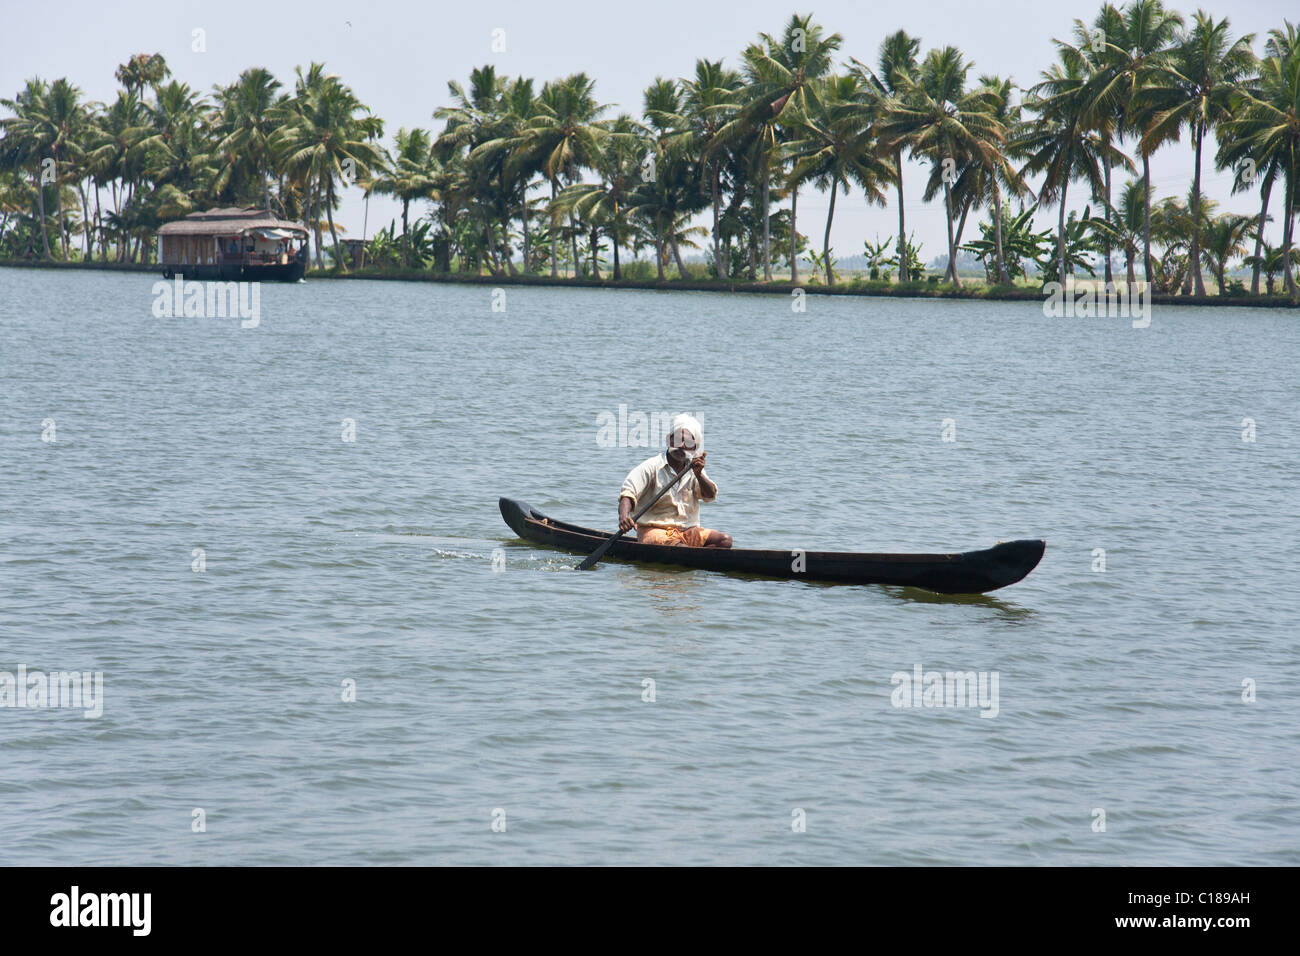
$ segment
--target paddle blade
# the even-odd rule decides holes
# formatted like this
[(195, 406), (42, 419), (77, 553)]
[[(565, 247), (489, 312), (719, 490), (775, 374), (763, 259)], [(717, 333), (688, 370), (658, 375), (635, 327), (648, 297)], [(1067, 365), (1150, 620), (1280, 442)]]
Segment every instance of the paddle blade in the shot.
[(609, 549), (617, 538), (621, 536), (622, 532), (619, 532), (619, 534), (611, 537), (585, 558), (581, 563), (576, 566), (575, 570), (588, 570), (592, 568)]

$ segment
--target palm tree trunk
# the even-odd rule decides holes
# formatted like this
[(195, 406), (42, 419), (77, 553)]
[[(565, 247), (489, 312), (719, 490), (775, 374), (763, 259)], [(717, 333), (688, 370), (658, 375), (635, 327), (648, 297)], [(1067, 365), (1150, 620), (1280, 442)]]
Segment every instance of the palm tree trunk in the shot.
[(510, 220), (508, 208), (508, 204), (503, 203), (501, 224), (502, 228), (501, 257), (505, 267), (503, 274), (507, 271), (511, 276), (515, 276), (519, 273), (513, 263), (508, 233), (508, 225)]
[(69, 241), (68, 230), (63, 208), (62, 193), (62, 185), (57, 178), (53, 184), (56, 191), (56, 210), (59, 224), (62, 258), (66, 261), (69, 255)]
[(83, 217), (83, 233), (85, 246), (84, 257), (87, 262), (92, 258), (92, 248), (91, 229), (87, 195), (84, 186), (84, 179), (77, 182), (77, 190), (81, 202)]
[(797, 242), (797, 231), (796, 227), (797, 215), (798, 182), (793, 182), (792, 187), (791, 227), (789, 259), (791, 271), (791, 283), (798, 283)]
[[(1112, 191), (1112, 170), (1109, 159), (1111, 141), (1108, 135), (1104, 142), (1103, 162), (1104, 166), (1105, 215), (1109, 218), (1111, 205)], [(1113, 279), (1111, 259), (1112, 248), (1109, 233), (1103, 233), (1104, 275), (1104, 281), (1108, 290), (1113, 284)]]
[(619, 244), (618, 239), (617, 226), (615, 225), (611, 230), (611, 239), (613, 247), (613, 279), (617, 281), (621, 279), (621, 271), (619, 253)]
[(676, 235), (675, 230), (670, 234), (669, 244), (681, 278), (688, 280), (692, 279), (693, 277), (686, 267), (682, 259), (679, 246)]
[(1204, 130), (1197, 124), (1195, 135), (1196, 144), (1192, 210), (1192, 231), (1189, 264), (1193, 288), (1196, 295), (1202, 296), (1206, 294), (1201, 271), (1200, 246), (1200, 217), (1201, 197), (1200, 193), (1201, 175), (1201, 161)]
[(955, 243), (956, 247), (960, 248), (961, 242), (969, 212), (973, 206), (973, 202), (967, 202), (963, 208), (956, 232)]
[(530, 255), (530, 242), (529, 221), (527, 195), (527, 183), (525, 183), (523, 196), (521, 204), (521, 213), (523, 244), (523, 271), (526, 275), (529, 271)]
[(558, 277), (558, 251), (557, 242), (558, 230), (554, 207), (557, 195), (557, 180), (552, 176), (551, 183), (550, 240), (551, 248), (551, 274), (552, 278)]
[(770, 245), (770, 172), (765, 163), (762, 184), (763, 232), (763, 249), (764, 279), (768, 282), (772, 281)]
[(1063, 287), (1066, 280), (1065, 228), (1066, 212), (1066, 199), (1068, 188), (1068, 177), (1062, 185), (1062, 193), (1060, 199), (1060, 207), (1058, 219), (1058, 280)]
[(1145, 280), (1148, 287), (1153, 283), (1153, 268), (1151, 254), (1151, 198), (1149, 160), (1148, 154), (1143, 151), (1144, 225), (1143, 239), (1144, 247), (1144, 264)]
[(107, 262), (107, 242), (103, 230), (101, 208), (100, 186), (96, 182), (95, 189), (96, 206), (95, 223), (95, 228), (96, 232), (99, 237), (100, 247), (100, 258), (102, 262)]
[(403, 198), (403, 211), (402, 215), (403, 223), (403, 250), (402, 254), (403, 268), (409, 269), (409, 227), (408, 222), (409, 198)]
[(1135, 256), (1131, 254), (1126, 255), (1127, 274), (1128, 284), (1130, 296), (1134, 295), (1136, 283), (1134, 263)]
[(999, 186), (995, 180), (994, 185), (995, 245), (995, 253), (997, 261), (997, 277), (1000, 284), (1012, 284), (1005, 263), (1003, 245), (1002, 216), (1002, 209)]
[(954, 235), (951, 199), (951, 184), (945, 179), (944, 185), (945, 191), (945, 203), (949, 259), (948, 266), (948, 275), (956, 287), (960, 288), (960, 282), (957, 276)]
[(487, 253), (487, 263), (489, 274), (495, 276), (501, 275), (501, 271), (497, 249), (494, 225), (489, 216), (483, 224), (486, 231)]
[(838, 180), (832, 176), (829, 206), (823, 246), (823, 260), (826, 273), (827, 286), (834, 286), (834, 276), (830, 261), (830, 239), (831, 229), (834, 213), (836, 196), (838, 187)]
[(1285, 219), (1282, 247), (1284, 272), (1286, 286), (1293, 300), (1300, 298), (1300, 291), (1297, 287), (1291, 260), (1291, 252), (1293, 240), (1293, 222), (1295, 214), (1295, 188), (1294, 173), (1287, 171), (1285, 181), (1285, 201), (1284, 205)]
[(52, 255), (49, 245), (46, 224), (46, 214), (44, 198), (44, 185), (41, 181), (41, 174), (39, 166), (36, 175), (36, 189), (38, 204), (40, 227), (43, 251), (43, 255), (46, 260), (52, 260)]
[(600, 280), (602, 277), (600, 273), (598, 261), (599, 233), (597, 227), (593, 225), (590, 236), (592, 271), (593, 278)]
[(1254, 256), (1255, 260), (1252, 271), (1251, 295), (1257, 295), (1259, 291), (1260, 268), (1262, 263), (1263, 245), (1263, 235), (1266, 222), (1272, 182), (1272, 177), (1267, 177), (1263, 184), (1261, 210), (1257, 230)]
[(899, 224), (898, 256), (899, 266), (899, 283), (910, 282), (907, 259), (902, 161), (901, 154), (901, 148), (895, 150), (895, 162), (897, 173), (898, 208)]
[(715, 265), (715, 269), (718, 278), (725, 278), (722, 249), (720, 243), (720, 171), (715, 164), (712, 179), (713, 225), (713, 238)]
[[(124, 232), (119, 228), (115, 234), (115, 262), (120, 263), (124, 261)], [(121, 212), (122, 200), (121, 194), (119, 194), (117, 183), (113, 183), (113, 193), (114, 213), (115, 217), (120, 217)], [(125, 184), (123, 184), (123, 192), (125, 192)]]
[(662, 237), (656, 236), (655, 242), (656, 254), (657, 280), (660, 282), (665, 282), (664, 261), (665, 253), (664, 244)]
[(336, 261), (336, 265), (340, 267), (342, 272), (347, 273), (347, 265), (339, 250), (339, 244), (336, 227), (332, 214), (332, 209), (334, 196), (332, 175), (330, 175), (326, 184), (326, 210), (329, 227), (333, 243), (333, 255)]
[(323, 269), (322, 246), (322, 235), (320, 225), (320, 190), (318, 182), (312, 190), (311, 206), (313, 227), (315, 239), (315, 256), (317, 269)]
[(573, 277), (577, 279), (579, 271), (579, 263), (577, 242), (576, 239), (577, 235), (576, 224), (572, 212), (569, 213), (569, 221), (571, 237), (571, 249), (573, 260)]

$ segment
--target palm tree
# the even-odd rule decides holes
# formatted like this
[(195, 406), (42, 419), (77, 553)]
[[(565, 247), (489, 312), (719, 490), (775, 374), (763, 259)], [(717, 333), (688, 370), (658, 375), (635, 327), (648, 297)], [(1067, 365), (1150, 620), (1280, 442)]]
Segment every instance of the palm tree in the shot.
[[(528, 125), (540, 112), (538, 99), (534, 93), (533, 79), (517, 78), (507, 84), (502, 100), (504, 112), (500, 125), (506, 130), (506, 141), (511, 145), (500, 173), (507, 207), (512, 200), (518, 204), (522, 230), (522, 258), (525, 273), (529, 270), (532, 257), (529, 202), (528, 195), (533, 178), (543, 172), (540, 157), (528, 150), (522, 139)], [(508, 214), (504, 214), (503, 231), (508, 223)]]
[[(1190, 31), (1183, 33), (1169, 57), (1150, 73), (1150, 84), (1139, 92), (1141, 107), (1150, 117), (1150, 124), (1142, 138), (1142, 149), (1147, 152), (1164, 143), (1178, 140), (1184, 127), (1190, 130), (1195, 152), (1192, 219), (1199, 220), (1198, 207), (1201, 200), (1201, 160), (1205, 135), (1231, 116), (1231, 100), (1255, 68), (1255, 57), (1251, 50), (1252, 34), (1231, 41), (1228, 18), (1217, 21), (1203, 11), (1197, 11)], [(1205, 289), (1201, 270), (1199, 237), (1193, 234), (1189, 254), (1189, 265), (1193, 290), (1198, 295), (1205, 295)]]
[(68, 259), (70, 242), (68, 222), (64, 215), (63, 196), (65, 184), (82, 180), (79, 164), (84, 160), (86, 142), (91, 138), (88, 110), (81, 100), (81, 90), (63, 77), (48, 85), (37, 78), (30, 80), (15, 100), (0, 101), (16, 115), (4, 121), (10, 161), (16, 166), (32, 166), (34, 171), (44, 254), (47, 259), (51, 257), (45, 225), (46, 216), (44, 192), (47, 178), (54, 191), (62, 257)]
[(1186, 296), (1192, 293), (1194, 287), (1191, 272), (1190, 250), (1194, 241), (1202, 247), (1217, 212), (1218, 202), (1205, 196), (1196, 197), (1190, 189), (1186, 198), (1170, 197), (1163, 200), (1154, 208), (1152, 229), (1153, 239), (1164, 246), (1162, 257), (1158, 262), (1157, 272), (1163, 274), (1163, 281), (1157, 276), (1157, 291), (1172, 291), (1176, 289)]
[[(921, 41), (900, 30), (884, 38), (878, 56), (878, 73), (856, 60), (851, 61), (855, 70), (869, 81), (880, 98), (885, 99), (902, 97), (902, 77), (913, 78), (917, 68), (917, 57)], [(893, 153), (893, 163), (896, 173), (895, 185), (897, 189), (899, 223), (898, 242), (899, 282), (910, 282), (906, 244), (905, 207), (903, 184), (903, 140), (887, 144)]]
[(395, 142), (395, 154), (377, 170), (367, 185), (367, 191), (396, 197), (402, 203), (402, 268), (410, 268), (409, 207), (413, 200), (431, 197), (436, 187), (440, 166), (434, 156), (431, 134), (427, 130), (399, 128)]
[[(108, 230), (102, 226), (103, 219), (99, 207), (99, 190), (106, 186), (111, 187), (112, 215), (120, 217), (124, 207), (132, 202), (137, 185), (143, 181), (147, 142), (152, 132), (145, 109), (136, 92), (119, 91), (117, 98), (101, 115), (90, 137), (86, 165), (96, 187), (96, 218), (100, 223), (101, 257), (106, 259)], [(126, 239), (124, 233), (117, 236), (117, 261), (125, 261)]]
[[(472, 191), (484, 211), (485, 229), (490, 249), (506, 270), (516, 273), (510, 248), (510, 224), (514, 210), (518, 208), (523, 229), (523, 259), (527, 270), (530, 256), (529, 203), (527, 196), (532, 177), (542, 170), (542, 158), (529, 147), (526, 135), (531, 122), (540, 115), (539, 100), (534, 96), (532, 79), (496, 77), (492, 67), (485, 67), (471, 75), (472, 97), (457, 110), (437, 112), (448, 117), (448, 125), (439, 141), (464, 146), (468, 150), (464, 171), (473, 182)], [(495, 230), (500, 225), (502, 241), (499, 256), (495, 250)]]
[[(729, 143), (740, 136), (754, 136), (761, 181), (761, 212), (763, 227), (763, 256), (765, 280), (771, 281), (770, 204), (770, 185), (771, 167), (780, 145), (780, 129), (798, 130), (811, 110), (817, 108), (811, 92), (818, 80), (828, 75), (833, 65), (832, 56), (844, 40), (838, 33), (825, 35), (822, 27), (812, 21), (811, 15), (801, 16), (794, 14), (788, 21), (779, 40), (766, 33), (760, 34), (760, 41), (749, 46), (744, 53), (749, 86), (744, 104), (734, 119), (719, 130), (709, 148)], [(797, 191), (797, 178), (793, 184)]]
[(1283, 272), (1288, 268), (1300, 264), (1300, 249), (1289, 249), (1289, 256), (1281, 245), (1271, 246), (1266, 244), (1261, 252), (1245, 258), (1245, 264), (1262, 268), (1266, 283), (1266, 294), (1271, 296), (1273, 292), (1274, 279), (1279, 272)]
[[(980, 90), (985, 96), (985, 107), (1006, 134), (997, 136), (991, 150), (971, 156), (961, 166), (952, 187), (953, 195), (962, 211), (956, 242), (960, 242), (967, 214), (972, 208), (991, 207), (994, 237), (995, 279), (1000, 284), (1010, 284), (1012, 280), (1005, 263), (1002, 229), (1003, 224), (1002, 197), (1004, 189), (1017, 198), (1032, 194), (1021, 175), (1012, 167), (1009, 156), (1015, 146), (1010, 141), (1013, 131), (1021, 125), (1020, 107), (1012, 102), (1012, 84), (1010, 80), (988, 75), (980, 77)], [(937, 193), (938, 184), (930, 183), (927, 187), (927, 196)]]
[[(559, 233), (555, 203), (562, 180), (576, 181), (581, 169), (594, 167), (600, 159), (602, 131), (597, 122), (608, 107), (594, 100), (594, 82), (583, 73), (577, 73), (563, 79), (545, 84), (536, 104), (536, 115), (527, 121), (520, 135), (518, 148), (536, 163), (551, 185), (551, 275), (558, 276), (558, 257), (556, 245)], [(572, 238), (575, 269), (577, 261), (576, 235)]]
[(1268, 210), (1273, 187), (1281, 172), (1281, 158), (1275, 152), (1266, 155), (1261, 169), (1256, 158), (1256, 144), (1250, 135), (1239, 135), (1244, 128), (1238, 121), (1250, 113), (1243, 90), (1234, 107), (1234, 118), (1221, 123), (1218, 132), (1219, 147), (1215, 159), (1216, 169), (1233, 171), (1232, 194), (1238, 194), (1260, 186), (1261, 202), (1259, 214), (1251, 219), (1255, 227), (1255, 250), (1251, 258), (1252, 270), (1251, 294), (1258, 294), (1265, 227), (1271, 219)]
[[(1128, 56), (1119, 45), (1125, 41), (1125, 22), (1122, 14), (1113, 4), (1104, 3), (1090, 27), (1078, 18), (1074, 22), (1074, 45), (1055, 41), (1058, 47), (1068, 47), (1073, 55), (1079, 58), (1087, 77), (1086, 90), (1081, 92), (1085, 125), (1097, 133), (1108, 149), (1121, 132), (1121, 125), (1124, 119), (1123, 76)], [(1110, 208), (1112, 197), (1112, 163), (1108, 161), (1103, 164), (1103, 192), (1095, 197), (1101, 200), (1104, 208)], [(1109, 237), (1103, 234), (1104, 282), (1110, 284), (1113, 278)]]
[[(617, 280), (622, 278), (619, 253), (620, 241), (630, 232), (627, 220), (632, 192), (640, 178), (640, 168), (645, 149), (644, 129), (627, 115), (621, 115), (606, 127), (602, 140), (602, 148), (597, 168), (602, 180), (597, 184), (579, 184), (569, 187), (557, 198), (559, 211), (571, 211), (579, 218), (591, 224), (593, 233), (603, 225), (610, 236), (613, 248), (613, 278)], [(599, 271), (593, 254), (593, 271), (599, 278)]]
[(644, 174), (629, 199), (629, 211), (644, 218), (651, 225), (655, 238), (658, 279), (663, 282), (667, 246), (671, 251), (682, 278), (692, 278), (682, 261), (678, 239), (679, 224), (709, 204), (700, 192), (696, 165), (684, 146), (689, 144), (689, 122), (683, 113), (683, 92), (678, 82), (658, 78), (644, 92), (644, 116), (650, 139), (648, 152), (643, 164)]
[(172, 74), (161, 53), (147, 54), (134, 54), (127, 62), (119, 66), (115, 72), (115, 77), (129, 93), (139, 94), (145, 86), (155, 87)]
[(282, 107), (274, 111), (276, 120), (281, 124), (270, 139), (270, 144), (286, 170), (315, 186), (317, 197), (324, 188), (324, 204), (333, 245), (334, 262), (346, 273), (348, 267), (340, 251), (333, 211), (336, 201), (336, 183), (368, 179), (370, 170), (383, 164), (383, 157), (372, 143), (382, 135), (383, 122), (370, 111), (336, 75), (325, 75), (321, 64), (313, 64), (306, 76), (299, 68), (295, 96)]
[(505, 94), (508, 79), (498, 76), (494, 67), (487, 65), (471, 71), (468, 91), (454, 80), (448, 84), (456, 105), (435, 110), (434, 117), (446, 120), (444, 127), (436, 142), (437, 147), (450, 150), (459, 159), (454, 168), (458, 178), (453, 187), (458, 196), (457, 208), (466, 215), (462, 225), (483, 238), (491, 272), (502, 275), (506, 270), (507, 256), (498, 251), (495, 237), (498, 221), (508, 214), (504, 169), (518, 131), (508, 128), (503, 121), (506, 115)]
[[(791, 146), (800, 158), (792, 176), (793, 180), (812, 179), (822, 188), (830, 190), (830, 197), (823, 244), (823, 261), (830, 262), (830, 237), (838, 190), (848, 194), (851, 180), (861, 186), (869, 203), (884, 205), (885, 197), (880, 184), (895, 181), (896, 170), (875, 135), (874, 115), (879, 101), (873, 98), (864, 99), (862, 81), (856, 74), (829, 77), (817, 82), (816, 95), (809, 98), (802, 121), (802, 138)], [(833, 286), (833, 273), (827, 271), (828, 284)]]
[(1263, 170), (1266, 193), (1258, 224), (1256, 251), (1252, 258), (1256, 276), (1260, 267), (1267, 261), (1260, 249), (1267, 210), (1267, 190), (1278, 173), (1282, 174), (1284, 186), (1282, 250), (1286, 250), (1281, 260), (1287, 289), (1293, 298), (1300, 297), (1292, 266), (1292, 250), (1297, 186), (1300, 181), (1300, 29), (1288, 22), (1284, 28), (1271, 31), (1266, 46), (1266, 57), (1260, 64), (1258, 81), (1235, 98), (1233, 117), (1223, 123), (1221, 129), (1229, 150), (1229, 159), (1238, 152), (1255, 160), (1257, 173)]
[(723, 69), (721, 61), (696, 60), (694, 78), (682, 81), (683, 99), (683, 112), (688, 121), (688, 127), (682, 134), (682, 147), (698, 158), (702, 184), (707, 176), (712, 204), (712, 239), (715, 270), (718, 277), (724, 277), (727, 273), (721, 245), (721, 172), (726, 159), (720, 146), (712, 148), (717, 134), (731, 119), (738, 107), (737, 96), (741, 86), (740, 75), (734, 71)]
[(1006, 131), (990, 112), (987, 93), (980, 90), (969, 92), (965, 89), (966, 77), (972, 66), (954, 46), (929, 51), (913, 77), (900, 73), (895, 76), (901, 95), (888, 99), (876, 132), (883, 142), (906, 145), (914, 155), (926, 157), (932, 164), (932, 182), (941, 181), (944, 193), (948, 238), (948, 278), (960, 288), (960, 280), (957, 274), (952, 189), (957, 163), (974, 159), (991, 166), (997, 162), (998, 144), (1005, 139)]
[(274, 110), (283, 103), (284, 95), (278, 93), (281, 85), (268, 70), (258, 67), (243, 71), (235, 83), (215, 90), (217, 116), (214, 123), (214, 134), (217, 138), (216, 150), (220, 158), (220, 171), (213, 186), (223, 200), (241, 205), (254, 199), (265, 208), (270, 208), (269, 174), (275, 173), (274, 157), (269, 143), (277, 127)]
[(1121, 190), (1118, 205), (1107, 206), (1105, 217), (1108, 242), (1117, 246), (1125, 259), (1128, 286), (1132, 289), (1136, 284), (1135, 265), (1137, 257), (1149, 240), (1149, 198), (1146, 194), (1147, 176), (1141, 179), (1128, 181)]
[(1021, 174), (1044, 174), (1039, 193), (1041, 202), (1058, 202), (1058, 281), (1064, 285), (1067, 268), (1066, 255), (1066, 202), (1069, 184), (1080, 179), (1089, 184), (1091, 196), (1104, 194), (1103, 165), (1117, 160), (1117, 151), (1088, 124), (1091, 106), (1084, 61), (1072, 47), (1058, 46), (1059, 61), (1042, 74), (1042, 79), (1032, 90), (1027, 107), (1038, 115), (1038, 120), (1023, 127), (1015, 148), (1028, 157)]
[(199, 204), (215, 197), (213, 186), (218, 176), (218, 161), (209, 132), (209, 107), (204, 97), (184, 83), (173, 81), (155, 89), (155, 103), (146, 107), (151, 134), (139, 144), (146, 156), (144, 175), (154, 186), (144, 201), (142, 226), (156, 226), (164, 219), (187, 214)]
[(1113, 28), (1104, 31), (1105, 48), (1099, 59), (1106, 65), (1090, 84), (1089, 94), (1096, 110), (1112, 112), (1118, 118), (1118, 132), (1121, 137), (1137, 137), (1142, 162), (1145, 206), (1143, 212), (1143, 253), (1145, 277), (1148, 284), (1153, 281), (1151, 250), (1151, 219), (1150, 150), (1142, 146), (1142, 136), (1150, 122), (1149, 110), (1144, 109), (1138, 92), (1166, 67), (1171, 45), (1183, 23), (1180, 14), (1165, 9), (1160, 0), (1132, 0), (1121, 12), (1122, 27), (1117, 38)]
[(3, 148), (2, 158), (7, 167), (28, 169), (32, 172), (43, 258), (49, 260), (53, 258), (48, 239), (45, 199), (45, 161), (49, 156), (49, 149), (53, 134), (47, 115), (48, 85), (38, 77), (28, 80), (23, 90), (13, 99), (0, 100), (0, 104), (14, 114), (3, 120), (4, 136), (0, 143)]
[(1255, 216), (1226, 213), (1212, 220), (1204, 231), (1203, 252), (1208, 265), (1216, 280), (1219, 295), (1223, 295), (1225, 288), (1225, 276), (1230, 260), (1246, 254), (1245, 241), (1255, 221)]

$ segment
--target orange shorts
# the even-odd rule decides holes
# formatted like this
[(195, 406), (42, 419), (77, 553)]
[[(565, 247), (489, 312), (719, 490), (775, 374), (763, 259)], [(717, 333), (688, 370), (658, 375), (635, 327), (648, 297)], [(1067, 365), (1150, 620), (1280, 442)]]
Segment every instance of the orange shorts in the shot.
[(637, 540), (642, 543), (657, 545), (697, 547), (704, 547), (709, 535), (713, 533), (710, 529), (699, 527), (682, 528), (678, 527), (667, 528), (638, 526), (638, 533)]

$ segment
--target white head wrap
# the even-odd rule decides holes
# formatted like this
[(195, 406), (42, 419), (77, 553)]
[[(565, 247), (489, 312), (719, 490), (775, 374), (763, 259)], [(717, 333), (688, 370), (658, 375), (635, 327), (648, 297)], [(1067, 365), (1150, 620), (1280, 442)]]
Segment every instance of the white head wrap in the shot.
[(686, 413), (680, 413), (673, 417), (667, 439), (667, 444), (669, 448), (679, 447), (678, 437), (680, 432), (684, 430), (691, 435), (694, 441), (694, 447), (687, 450), (697, 455), (703, 448), (702, 433), (701, 426), (697, 419)]
[[(694, 446), (686, 448), (688, 459), (697, 455), (702, 449), (702, 429), (697, 419), (686, 413), (680, 413), (673, 417), (667, 439), (667, 448), (672, 449), (687, 443), (678, 443), (680, 433), (684, 430), (689, 434)], [(696, 478), (692, 475), (685, 478), (670, 489), (667, 496), (676, 507), (679, 515), (684, 516), (688, 513), (689, 498), (687, 494), (696, 494), (697, 491), (688, 492), (688, 487), (693, 487), (696, 483)]]

